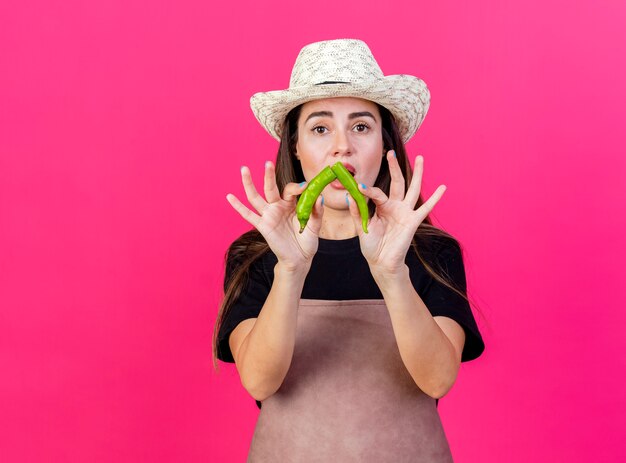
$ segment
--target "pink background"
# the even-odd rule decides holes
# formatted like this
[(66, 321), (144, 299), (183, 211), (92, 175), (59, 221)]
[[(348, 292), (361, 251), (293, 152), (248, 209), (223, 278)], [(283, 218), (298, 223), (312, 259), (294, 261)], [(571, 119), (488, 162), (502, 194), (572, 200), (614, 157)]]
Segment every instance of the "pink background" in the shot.
[(247, 103), (252, 92), (285, 88), (297, 53), (303, 45), (321, 39), (355, 37), (367, 41), (386, 74), (405, 73), (421, 76), (432, 90), (432, 105), (424, 124), (408, 147), (411, 154), (425, 156), (425, 193), (444, 183), (449, 187), (433, 218), (463, 243), (470, 291), (487, 348), (478, 360), (464, 364), (454, 389), (440, 402), (440, 412), (456, 462), (624, 461), (624, 375), (625, 273), (619, 263), (625, 259), (626, 142), (623, 136), (626, 69), (625, 3), (616, 1), (346, 2), (345, 6), (327, 2), (236, 2), (113, 0), (97, 2), (64, 1), (1, 2), (0, 11), (0, 457), (3, 462), (167, 462), (244, 461), (259, 410), (240, 385), (234, 366), (222, 364), (220, 375), (212, 371), (210, 344), (223, 278), (222, 257), (229, 243), (249, 227), (224, 200), (229, 191), (243, 198), (238, 167), (249, 164), (257, 181), (265, 160), (274, 158), (277, 145), (256, 122)]

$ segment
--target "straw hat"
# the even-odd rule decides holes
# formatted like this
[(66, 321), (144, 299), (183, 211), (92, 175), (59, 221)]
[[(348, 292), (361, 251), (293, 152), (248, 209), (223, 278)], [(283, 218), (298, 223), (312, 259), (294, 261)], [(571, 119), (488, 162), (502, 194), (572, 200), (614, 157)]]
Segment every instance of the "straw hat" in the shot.
[(348, 39), (341, 39), (317, 42), (307, 45), (300, 51), (293, 68), (288, 89), (257, 93), (252, 96), (250, 102), (252, 110), (256, 118), (272, 137), (280, 140), (283, 122), (289, 111), (299, 105), (312, 100), (335, 97), (354, 97), (366, 99), (382, 105), (392, 113), (398, 125), (401, 136), (405, 143), (413, 136), (421, 124), (427, 112), (430, 101), (430, 93), (425, 83), (419, 78), (408, 75), (384, 75), (367, 45), (362, 40)]

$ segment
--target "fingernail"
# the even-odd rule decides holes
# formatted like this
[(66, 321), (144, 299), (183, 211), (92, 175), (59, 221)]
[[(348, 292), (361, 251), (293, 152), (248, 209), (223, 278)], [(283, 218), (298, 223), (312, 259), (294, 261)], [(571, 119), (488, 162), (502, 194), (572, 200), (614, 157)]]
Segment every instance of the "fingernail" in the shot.
[(397, 157), (395, 150), (393, 150), (393, 151), (394, 158), (398, 158)]
[(300, 187), (301, 187), (307, 182), (305, 181), (304, 181), (300, 183), (299, 186)]
[(348, 194), (347, 192), (345, 196), (346, 202), (349, 206), (349, 204)]
[(324, 198), (322, 194), (321, 199), (321, 204), (323, 207), (324, 203)]
[(360, 184), (363, 189), (367, 189), (366, 185), (362, 183)]
[(270, 161), (266, 161), (265, 166), (266, 168), (271, 167), (271, 163)]
[(240, 169), (240, 170), (242, 174), (245, 166), (241, 166)]

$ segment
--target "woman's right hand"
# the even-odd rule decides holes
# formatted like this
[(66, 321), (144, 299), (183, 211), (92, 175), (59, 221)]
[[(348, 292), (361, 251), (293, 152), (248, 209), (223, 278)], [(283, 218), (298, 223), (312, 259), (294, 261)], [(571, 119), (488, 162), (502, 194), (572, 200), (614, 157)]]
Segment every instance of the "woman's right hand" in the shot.
[(323, 213), (322, 198), (318, 197), (305, 230), (301, 233), (295, 210), (298, 196), (306, 189), (307, 184), (290, 183), (285, 186), (282, 198), (277, 186), (273, 162), (267, 161), (265, 167), (264, 187), (265, 199), (258, 193), (251, 177), (250, 170), (245, 166), (241, 167), (242, 181), (248, 200), (257, 212), (255, 213), (249, 209), (233, 194), (227, 194), (226, 198), (231, 205), (239, 214), (262, 234), (271, 249), (277, 257), (278, 261), (288, 268), (297, 269), (310, 264), (318, 248), (318, 237), (321, 226)]

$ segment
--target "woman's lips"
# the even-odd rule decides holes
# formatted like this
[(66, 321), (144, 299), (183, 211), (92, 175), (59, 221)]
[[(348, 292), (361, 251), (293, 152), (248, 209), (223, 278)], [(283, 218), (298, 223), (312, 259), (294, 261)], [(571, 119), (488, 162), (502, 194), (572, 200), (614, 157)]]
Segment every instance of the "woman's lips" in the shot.
[(343, 189), (345, 190), (345, 188), (341, 182), (337, 179), (335, 180), (329, 184), (332, 188), (340, 190)]
[[(341, 190), (345, 190), (345, 188), (338, 179), (337, 179), (330, 183), (331, 187), (335, 189)], [(355, 173), (355, 169), (351, 164), (347, 163), (342, 163), (354, 178)]]
[(347, 163), (343, 163), (344, 167), (354, 176), (355, 174), (355, 169), (351, 164)]

